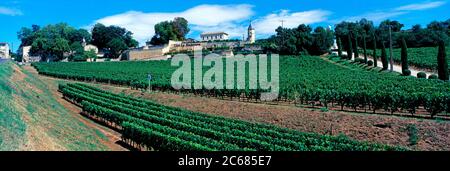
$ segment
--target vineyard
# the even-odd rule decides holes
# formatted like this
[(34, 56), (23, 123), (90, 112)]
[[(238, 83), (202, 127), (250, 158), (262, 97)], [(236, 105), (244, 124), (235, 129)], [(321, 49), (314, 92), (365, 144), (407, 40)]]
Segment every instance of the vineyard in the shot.
[[(450, 110), (450, 83), (437, 80), (430, 80), (399, 76), (398, 75), (368, 71), (361, 68), (350, 68), (337, 65), (318, 57), (306, 56), (285, 56), (280, 58), (280, 92), (279, 101), (288, 101), (311, 106), (335, 107), (350, 109), (376, 112), (382, 110), (392, 113), (398, 112), (415, 114), (419, 108), (428, 112), (432, 118), (437, 115), (446, 115)], [(147, 73), (153, 73), (152, 89), (167, 91), (175, 91), (170, 84), (170, 76), (176, 68), (170, 66), (170, 61), (152, 61), (150, 62), (84, 63), (38, 63), (34, 64), (40, 74), (66, 79), (71, 79), (83, 81), (91, 81), (131, 86), (135, 88), (147, 88), (148, 84), (146, 80)], [(182, 90), (186, 92), (222, 98), (226, 97), (258, 100), (262, 90), (204, 90), (190, 90)]]
[(138, 147), (151, 150), (168, 151), (368, 151), (390, 151), (405, 150), (404, 148), (354, 141), (341, 136), (337, 137), (309, 133), (305, 133), (269, 125), (253, 123), (205, 114), (188, 111), (178, 108), (165, 106), (149, 101), (111, 93), (100, 89), (83, 84), (59, 85), (59, 90), (64, 96), (64, 98), (82, 106), (83, 112), (89, 116), (121, 130), (123, 141)]
[[(408, 48), (408, 63), (418, 68), (426, 69), (434, 71), (437, 70), (437, 60), (438, 48), (436, 47), (424, 47), (420, 48)], [(401, 48), (395, 48), (397, 49), (393, 49), (393, 58), (394, 62), (401, 63)], [(377, 53), (378, 58), (380, 58), (381, 52), (380, 48), (379, 50), (378, 48)], [(447, 56), (449, 56), (450, 54), (450, 48), (447, 47)], [(374, 53), (369, 49), (367, 53), (370, 55)], [(450, 63), (450, 59), (448, 58), (449, 63)]]

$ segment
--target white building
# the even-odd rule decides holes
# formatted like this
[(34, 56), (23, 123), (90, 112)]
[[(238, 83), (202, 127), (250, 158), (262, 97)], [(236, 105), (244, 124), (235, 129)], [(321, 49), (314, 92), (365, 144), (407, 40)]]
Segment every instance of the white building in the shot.
[(211, 32), (207, 33), (202, 33), (200, 36), (203, 42), (204, 41), (208, 41), (223, 40), (227, 40), (229, 39), (229, 35), (227, 33), (223, 32)]
[(9, 55), (10, 49), (8, 43), (0, 43), (0, 58), (10, 58), (10, 53)]
[(30, 56), (31, 46), (26, 46), (22, 47), (22, 48), (20, 52), (22, 56), (22, 62), (39, 62), (41, 61), (41, 57), (39, 56)]
[(254, 28), (253, 29), (251, 22), (248, 28), (248, 33), (247, 42), (251, 44), (255, 43), (256, 41), (256, 32)]
[(90, 44), (87, 44), (85, 39), (83, 37), (82, 44), (82, 45), (84, 49), (84, 51), (91, 51), (91, 50), (95, 52), (97, 54), (99, 53), (99, 49), (94, 45)]

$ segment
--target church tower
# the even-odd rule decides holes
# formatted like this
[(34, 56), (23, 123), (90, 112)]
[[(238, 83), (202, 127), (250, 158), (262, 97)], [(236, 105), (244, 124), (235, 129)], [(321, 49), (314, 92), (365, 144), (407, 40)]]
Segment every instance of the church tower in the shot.
[(256, 33), (254, 27), (253, 29), (251, 22), (248, 28), (248, 35), (247, 42), (251, 43), (251, 44), (255, 43), (256, 39)]

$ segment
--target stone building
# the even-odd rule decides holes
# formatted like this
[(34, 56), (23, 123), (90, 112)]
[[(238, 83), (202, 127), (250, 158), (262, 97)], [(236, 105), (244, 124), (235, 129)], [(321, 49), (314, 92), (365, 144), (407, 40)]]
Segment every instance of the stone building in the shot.
[(10, 50), (9, 45), (8, 43), (0, 43), (0, 58), (10, 58), (10, 53), (9, 55)]
[(32, 56), (30, 55), (31, 47), (32, 46), (25, 46), (21, 48), (20, 54), (22, 57), (22, 62), (39, 62), (41, 61), (41, 57), (39, 56)]
[(91, 44), (87, 44), (85, 39), (83, 37), (82, 44), (84, 51), (91, 51), (91, 50), (95, 52), (97, 54), (99, 54), (99, 48), (98, 50), (97, 46)]
[(251, 22), (248, 28), (248, 33), (247, 42), (251, 44), (252, 44), (256, 42), (256, 30), (253, 28)]
[(210, 32), (206, 33), (202, 33), (200, 36), (202, 41), (213, 41), (224, 40), (228, 40), (229, 36), (227, 33), (223, 32)]

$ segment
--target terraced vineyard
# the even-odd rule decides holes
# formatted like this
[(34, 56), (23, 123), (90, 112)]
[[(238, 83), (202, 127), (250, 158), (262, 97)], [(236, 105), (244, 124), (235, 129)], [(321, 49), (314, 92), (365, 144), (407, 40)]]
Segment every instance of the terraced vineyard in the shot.
[[(430, 80), (399, 76), (398, 75), (368, 71), (362, 68), (350, 68), (337, 65), (318, 57), (306, 56), (286, 56), (280, 58), (280, 95), (278, 101), (294, 101), (301, 104), (317, 105), (327, 107), (335, 107), (357, 109), (372, 111), (383, 110), (391, 112), (408, 112), (414, 114), (419, 108), (424, 109), (433, 116), (450, 112), (450, 82), (445, 82), (438, 80)], [(85, 81), (92, 81), (125, 85), (137, 88), (147, 88), (146, 73), (153, 73), (152, 88), (165, 91), (175, 91), (170, 84), (170, 76), (176, 68), (170, 66), (170, 61), (152, 61), (150, 62), (68, 63), (35, 63), (34, 65), (41, 74), (67, 79), (73, 79)], [(240, 90), (236, 89), (228, 90), (200, 90), (188, 89), (182, 91), (198, 94), (206, 94), (212, 96), (237, 98), (242, 97), (257, 100), (263, 90)]]
[(115, 94), (93, 87), (82, 84), (59, 85), (59, 91), (63, 94), (65, 98), (73, 102), (82, 106), (84, 112), (92, 117), (117, 128), (121, 129), (123, 141), (145, 147), (153, 150), (170, 151), (275, 151), (363, 151), (406, 150), (402, 148), (354, 141), (343, 137), (335, 137), (308, 133), (304, 133), (269, 125), (253, 123), (187, 111), (182, 109), (160, 105), (153, 102)]
[[(408, 48), (408, 60), (409, 64), (414, 66), (418, 68), (426, 69), (434, 71), (438, 70), (437, 69), (437, 60), (438, 48), (436, 47), (423, 47), (421, 48)], [(393, 50), (393, 58), (395, 62), (401, 63), (401, 48), (397, 48)], [(446, 47), (447, 59), (450, 64), (450, 47)], [(377, 51), (378, 58), (380, 58), (381, 52), (380, 48)], [(373, 54), (372, 50), (368, 50), (369, 55)]]

